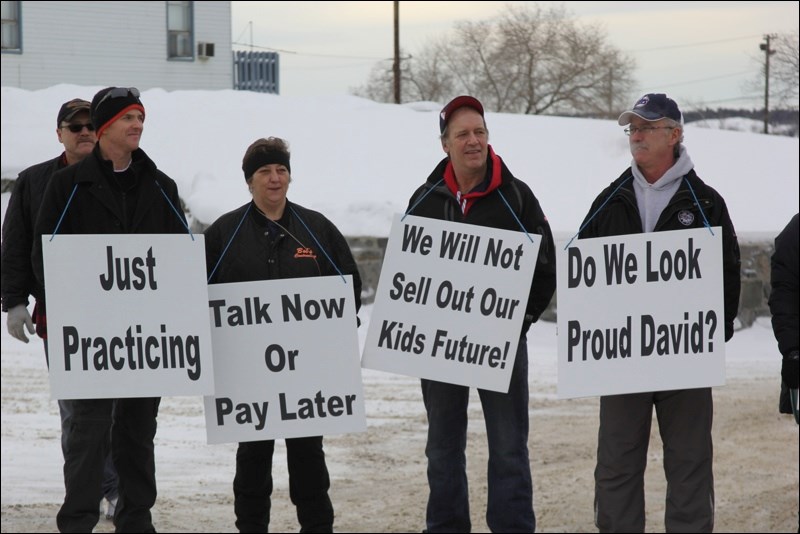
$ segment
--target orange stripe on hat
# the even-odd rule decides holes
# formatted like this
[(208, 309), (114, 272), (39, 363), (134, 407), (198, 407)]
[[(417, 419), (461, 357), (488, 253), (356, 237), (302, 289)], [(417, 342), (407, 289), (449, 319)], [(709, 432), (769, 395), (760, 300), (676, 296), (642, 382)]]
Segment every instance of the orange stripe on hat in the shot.
[(145, 112), (144, 107), (140, 104), (132, 104), (127, 106), (98, 128), (97, 133), (97, 138), (99, 139), (104, 131), (112, 124), (117, 120), (128, 112), (132, 110), (138, 110), (142, 112), (142, 120), (144, 121), (145, 116)]

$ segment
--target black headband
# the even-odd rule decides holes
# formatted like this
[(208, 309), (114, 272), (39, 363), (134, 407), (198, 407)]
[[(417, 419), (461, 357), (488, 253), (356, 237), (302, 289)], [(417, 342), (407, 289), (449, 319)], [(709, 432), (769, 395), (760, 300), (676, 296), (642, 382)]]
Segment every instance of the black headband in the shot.
[(286, 167), (286, 169), (291, 173), (289, 153), (275, 150), (266, 150), (264, 151), (258, 151), (250, 156), (243, 164), (243, 170), (246, 181), (260, 168), (266, 165), (273, 164), (280, 164)]

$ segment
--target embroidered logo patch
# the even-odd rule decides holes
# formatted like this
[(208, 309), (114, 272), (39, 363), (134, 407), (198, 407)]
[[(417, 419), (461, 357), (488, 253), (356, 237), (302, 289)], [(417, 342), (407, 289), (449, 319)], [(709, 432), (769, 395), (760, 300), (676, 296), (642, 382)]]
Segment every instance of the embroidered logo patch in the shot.
[(685, 226), (689, 226), (693, 224), (695, 218), (694, 214), (690, 211), (686, 210), (681, 210), (677, 216), (680, 223)]
[(307, 247), (298, 247), (294, 256), (294, 258), (307, 258), (316, 259), (316, 255), (312, 249)]

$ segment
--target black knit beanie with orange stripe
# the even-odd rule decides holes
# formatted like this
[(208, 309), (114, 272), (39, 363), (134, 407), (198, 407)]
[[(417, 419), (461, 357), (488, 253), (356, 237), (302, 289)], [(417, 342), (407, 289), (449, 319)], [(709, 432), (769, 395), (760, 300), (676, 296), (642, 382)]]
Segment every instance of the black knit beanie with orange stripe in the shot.
[[(98, 140), (105, 129), (121, 116), (132, 109), (137, 109), (145, 114), (144, 108), (138, 96), (134, 96), (131, 91), (124, 88), (108, 87), (99, 91), (93, 98), (90, 111), (91, 119), (97, 133)], [(120, 96), (111, 95), (106, 99), (106, 95), (111, 92), (123, 94)]]

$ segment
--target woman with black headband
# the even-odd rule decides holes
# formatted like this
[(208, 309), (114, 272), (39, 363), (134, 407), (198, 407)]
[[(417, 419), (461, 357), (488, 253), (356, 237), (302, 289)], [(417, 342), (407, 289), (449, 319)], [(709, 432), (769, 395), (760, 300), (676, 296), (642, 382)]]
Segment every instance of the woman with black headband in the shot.
[[(345, 239), (333, 223), (321, 214), (289, 201), (287, 193), (291, 178), (290, 153), (287, 144), (282, 138), (258, 139), (249, 146), (243, 159), (242, 168), (252, 201), (219, 217), (205, 232), (206, 256), (210, 284), (336, 275), (352, 275), (356, 309), (360, 308), (361, 281), (356, 263)], [(325, 459), (322, 436), (286, 439), (290, 497), (296, 508), (302, 532), (332, 532), (334, 516), (333, 507), (328, 494), (330, 481)], [(273, 484), (271, 474), (274, 440), (241, 442), (237, 449), (234, 487), (236, 526), (241, 532), (268, 532)]]

